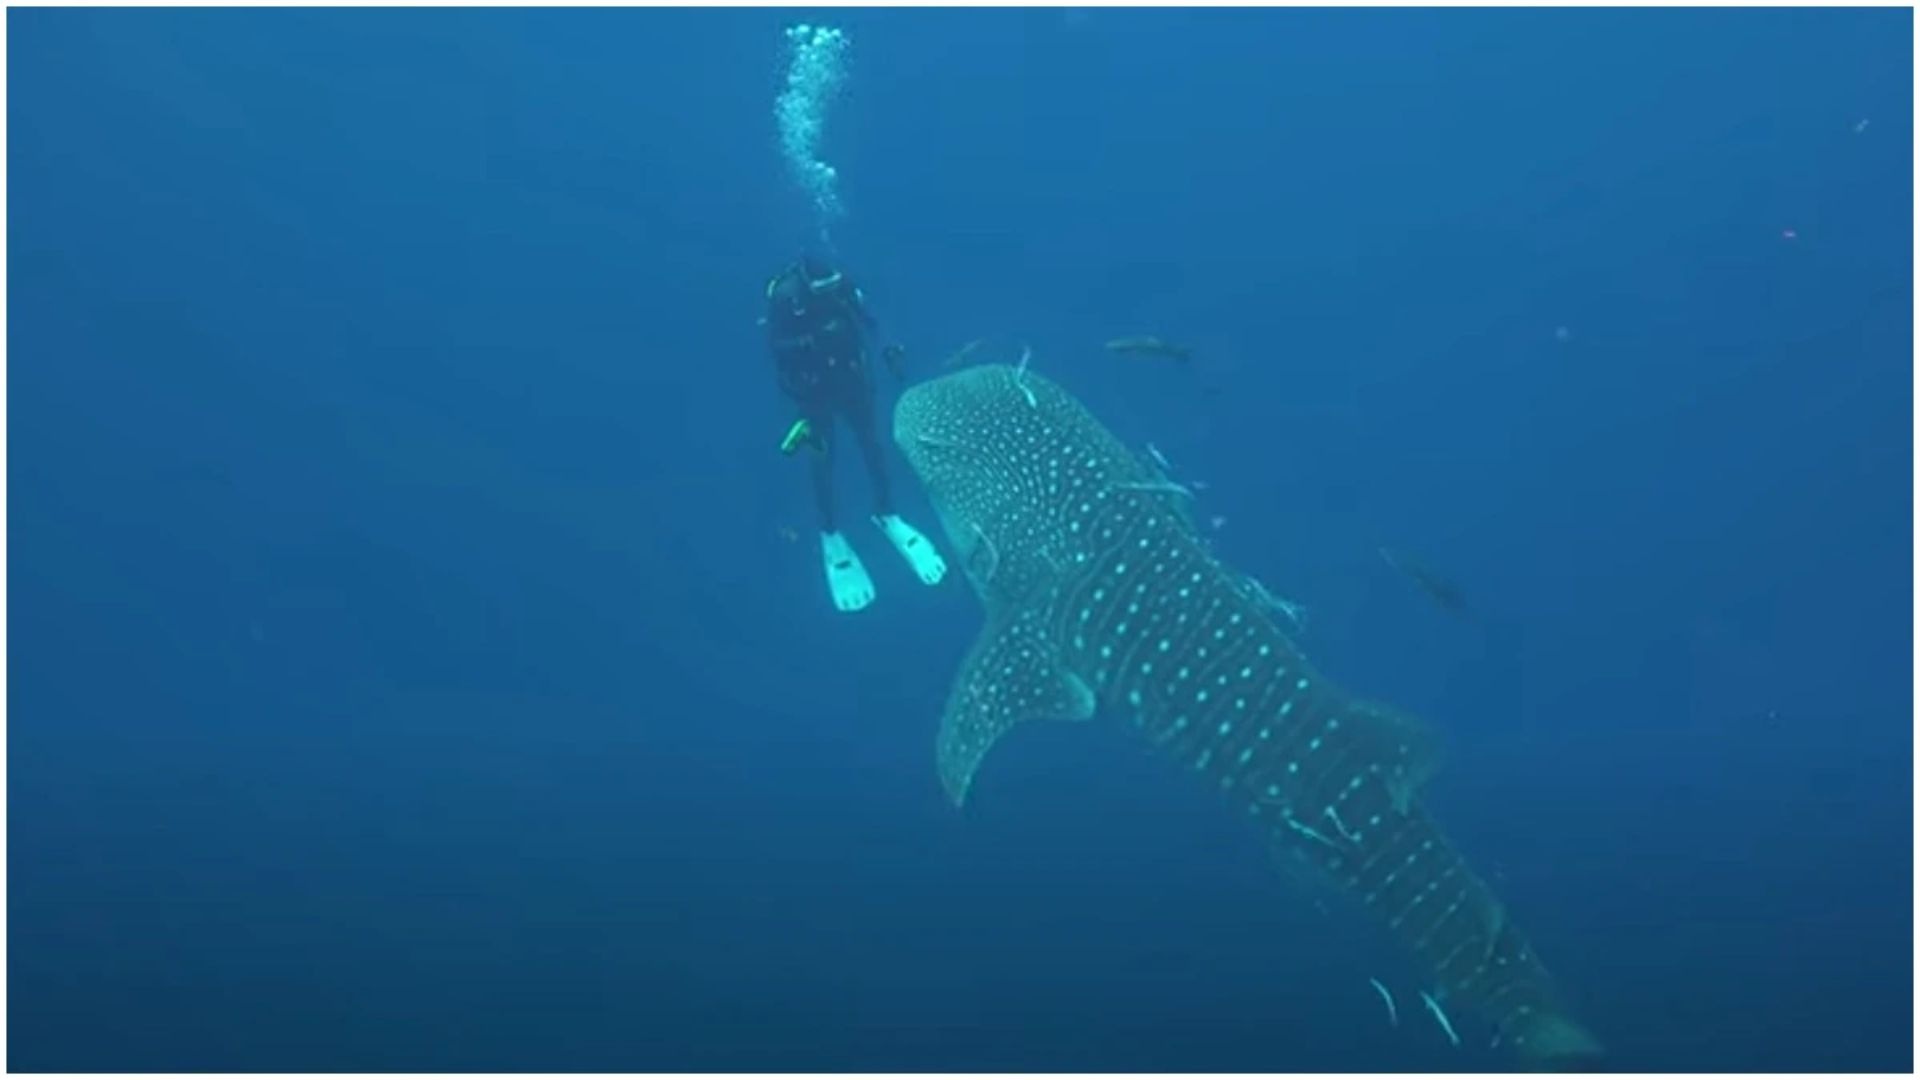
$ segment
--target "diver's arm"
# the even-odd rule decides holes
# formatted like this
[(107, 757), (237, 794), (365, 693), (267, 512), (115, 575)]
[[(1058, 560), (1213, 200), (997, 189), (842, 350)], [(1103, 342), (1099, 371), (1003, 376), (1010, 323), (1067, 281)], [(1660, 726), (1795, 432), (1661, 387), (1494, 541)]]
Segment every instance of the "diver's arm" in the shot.
[(864, 291), (858, 287), (849, 285), (847, 292), (847, 306), (855, 315), (863, 327), (869, 330), (877, 330), (878, 326), (877, 320), (868, 307)]
[[(867, 304), (864, 292), (856, 286), (848, 286), (847, 305), (867, 332), (874, 333), (878, 331), (878, 321)], [(904, 378), (903, 366), (904, 348), (896, 342), (886, 344), (879, 349), (879, 354), (888, 369), (896, 379)]]

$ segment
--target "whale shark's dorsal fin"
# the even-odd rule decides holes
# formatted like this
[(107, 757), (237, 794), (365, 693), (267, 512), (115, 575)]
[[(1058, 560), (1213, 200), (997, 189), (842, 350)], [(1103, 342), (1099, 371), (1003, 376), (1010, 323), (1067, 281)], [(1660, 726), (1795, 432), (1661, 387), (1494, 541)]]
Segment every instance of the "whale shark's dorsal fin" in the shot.
[(1038, 719), (1086, 720), (1095, 712), (1095, 699), (1090, 687), (1058, 665), (1056, 647), (1044, 630), (1042, 610), (1027, 608), (989, 624), (971, 648), (950, 691), (938, 738), (938, 772), (947, 794), (956, 805), (963, 803), (977, 768), (996, 742), (1008, 731), (1023, 721)]

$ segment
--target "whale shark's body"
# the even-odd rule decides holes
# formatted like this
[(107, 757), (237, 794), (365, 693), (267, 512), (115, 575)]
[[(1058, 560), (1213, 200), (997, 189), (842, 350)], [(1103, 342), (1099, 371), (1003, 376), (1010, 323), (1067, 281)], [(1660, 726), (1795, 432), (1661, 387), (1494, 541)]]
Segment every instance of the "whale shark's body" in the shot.
[(938, 769), (953, 801), (963, 802), (978, 765), (997, 740), (1021, 721), (1039, 718), (1087, 719), (1104, 710), (1193, 770), (1291, 852), (1349, 893), (1412, 948), (1435, 981), (1430, 1007), (1445, 1024), (1439, 1001), (1461, 1004), (1493, 1026), (1495, 1040), (1532, 1062), (1550, 1064), (1598, 1054), (1598, 1044), (1564, 1012), (1546, 972), (1488, 887), (1468, 869), (1422, 808), (1417, 794), (1435, 759), (1420, 724), (1388, 707), (1355, 699), (1320, 676), (1291, 645), (1246, 579), (1208, 553), (1186, 517), (1178, 488), (1127, 449), (1069, 394), (1041, 376), (1004, 366), (980, 366), (917, 385), (903, 394), (895, 410), (895, 437), (925, 486), (988, 618), (950, 692), (938, 738)]

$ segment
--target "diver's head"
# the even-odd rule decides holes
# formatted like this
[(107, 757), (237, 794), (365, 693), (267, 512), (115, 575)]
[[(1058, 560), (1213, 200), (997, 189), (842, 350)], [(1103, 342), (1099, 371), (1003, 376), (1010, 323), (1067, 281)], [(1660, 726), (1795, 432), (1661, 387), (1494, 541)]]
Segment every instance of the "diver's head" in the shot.
[(807, 284), (808, 280), (801, 263), (790, 265), (767, 283), (766, 298), (770, 307), (799, 315), (804, 314), (812, 291)]
[(797, 317), (806, 315), (815, 295), (828, 293), (841, 283), (842, 276), (839, 270), (827, 259), (811, 252), (804, 252), (769, 283), (765, 294), (771, 307)]

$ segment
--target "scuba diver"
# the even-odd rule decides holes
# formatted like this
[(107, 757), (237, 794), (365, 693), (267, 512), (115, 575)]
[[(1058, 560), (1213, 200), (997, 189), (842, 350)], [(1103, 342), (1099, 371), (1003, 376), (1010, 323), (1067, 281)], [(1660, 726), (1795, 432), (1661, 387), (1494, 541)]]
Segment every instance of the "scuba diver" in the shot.
[[(864, 566), (837, 525), (832, 487), (835, 418), (844, 419), (857, 442), (872, 484), (875, 522), (924, 583), (938, 584), (947, 568), (929, 539), (894, 513), (882, 443), (875, 419), (875, 394), (866, 337), (878, 327), (861, 291), (838, 269), (817, 256), (805, 255), (767, 282), (765, 323), (781, 390), (797, 404), (800, 414), (780, 446), (788, 455), (803, 447), (811, 450), (812, 483), (821, 525), (821, 550), (829, 588), (835, 607), (846, 612), (861, 610), (874, 600), (874, 586)], [(902, 349), (888, 344), (879, 355), (898, 379)]]

